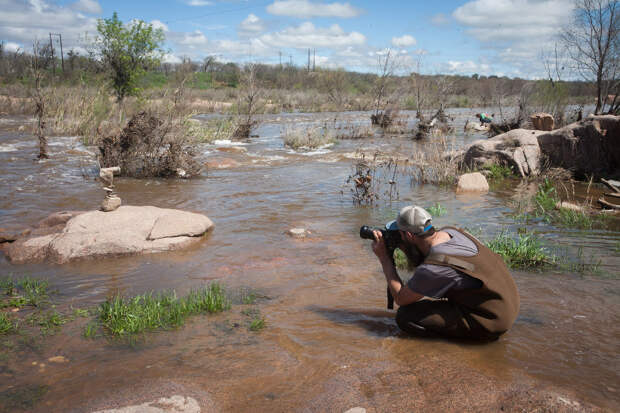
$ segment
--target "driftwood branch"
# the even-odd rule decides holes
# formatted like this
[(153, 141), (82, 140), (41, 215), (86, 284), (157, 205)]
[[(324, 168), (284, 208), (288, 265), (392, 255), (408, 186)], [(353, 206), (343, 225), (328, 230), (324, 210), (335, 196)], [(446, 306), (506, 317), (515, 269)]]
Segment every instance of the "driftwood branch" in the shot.
[(598, 201), (599, 204), (604, 208), (616, 210), (620, 210), (620, 205), (611, 203), (606, 201), (602, 198), (599, 198)]

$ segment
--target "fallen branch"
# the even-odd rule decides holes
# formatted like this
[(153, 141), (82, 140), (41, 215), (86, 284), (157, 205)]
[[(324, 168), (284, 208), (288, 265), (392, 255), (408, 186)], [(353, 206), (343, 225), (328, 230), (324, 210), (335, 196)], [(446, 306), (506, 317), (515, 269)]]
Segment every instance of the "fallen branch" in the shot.
[(606, 201), (602, 198), (599, 198), (598, 201), (599, 204), (604, 208), (616, 210), (620, 210), (620, 205), (611, 203)]

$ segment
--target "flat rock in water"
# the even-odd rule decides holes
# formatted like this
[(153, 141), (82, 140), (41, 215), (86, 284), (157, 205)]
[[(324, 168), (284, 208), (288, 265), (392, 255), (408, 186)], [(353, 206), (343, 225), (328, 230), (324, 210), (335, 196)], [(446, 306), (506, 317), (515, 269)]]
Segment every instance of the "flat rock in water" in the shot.
[(307, 230), (303, 228), (292, 228), (287, 231), (287, 235), (297, 238), (304, 238), (310, 234), (311, 233)]
[(156, 400), (138, 405), (134, 405), (111, 409), (101, 410), (92, 413), (200, 413), (201, 409), (199, 403), (193, 397), (186, 397), (178, 395), (175, 395), (169, 398), (164, 397)]
[(75, 259), (159, 252), (173, 250), (185, 247), (200, 240), (202, 236), (213, 227), (212, 221), (205, 215), (170, 209), (165, 209), (149, 206), (122, 206), (113, 212), (91, 211), (75, 215), (63, 225), (54, 226), (54, 232), (42, 234), (35, 230), (30, 236), (18, 239), (6, 248), (7, 258), (14, 263), (21, 263), (41, 261), (50, 261), (58, 263), (64, 263)]
[(457, 186), (457, 192), (486, 192), (490, 189), (487, 181), (483, 174), (477, 172), (460, 175)]

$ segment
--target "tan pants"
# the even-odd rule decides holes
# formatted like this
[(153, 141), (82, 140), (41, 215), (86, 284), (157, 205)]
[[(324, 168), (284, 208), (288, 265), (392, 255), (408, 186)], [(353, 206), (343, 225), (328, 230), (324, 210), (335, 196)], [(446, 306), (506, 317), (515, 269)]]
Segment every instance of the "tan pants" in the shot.
[(419, 301), (406, 306), (399, 307), (396, 316), (396, 321), (400, 329), (410, 334), (418, 336), (439, 336), (487, 341), (491, 341), (497, 339), (499, 335), (489, 332), (473, 319), (463, 312), (461, 308), (456, 304), (447, 300), (423, 299)]

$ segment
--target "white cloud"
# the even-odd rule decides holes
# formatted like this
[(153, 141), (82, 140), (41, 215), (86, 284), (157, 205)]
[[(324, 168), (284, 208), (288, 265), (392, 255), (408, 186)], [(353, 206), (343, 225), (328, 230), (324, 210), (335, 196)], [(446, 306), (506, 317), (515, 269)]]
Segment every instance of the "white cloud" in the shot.
[(164, 54), (162, 61), (164, 63), (170, 63), (175, 64), (182, 63), (182, 59), (172, 54), (171, 54), (167, 53), (169, 54)]
[(353, 46), (365, 44), (366, 38), (363, 34), (356, 32), (346, 33), (339, 25), (335, 24), (327, 28), (316, 27), (310, 22), (306, 22), (296, 27), (289, 27), (279, 32), (264, 34), (259, 38), (266, 44), (275, 47), (306, 48), (319, 48), (323, 47), (330, 48), (346, 48), (349, 46)]
[(267, 7), (267, 11), (272, 14), (277, 15), (301, 18), (324, 17), (331, 17), (350, 18), (359, 16), (363, 11), (352, 6), (348, 3), (318, 3), (307, 0), (277, 0)]
[(476, 73), (485, 75), (489, 73), (491, 69), (490, 65), (483, 63), (476, 63), (470, 60), (466, 61), (447, 61), (445, 68), (449, 73), (456, 74), (471, 74)]
[(168, 32), (169, 30), (168, 26), (159, 20), (152, 20), (150, 23), (154, 29), (161, 29), (165, 32)]
[(249, 14), (248, 17), (241, 22), (238, 28), (238, 33), (240, 37), (248, 37), (255, 36), (262, 33), (266, 31), (266, 25), (260, 18), (253, 14)]
[(208, 43), (208, 39), (201, 31), (197, 30), (190, 33), (183, 33), (182, 37), (176, 40), (179, 45), (186, 46), (191, 48), (200, 47), (205, 47)]
[(8, 42), (4, 44), (4, 50), (8, 52), (15, 52), (22, 48), (20, 46), (20, 45), (16, 43), (12, 42)]
[(482, 42), (491, 44), (501, 42), (509, 43), (516, 42), (529, 42), (533, 45), (547, 40), (559, 32), (560, 28), (569, 21), (573, 5), (572, 0), (477, 0), (469, 2), (453, 11), (453, 16), (458, 22), (468, 27), (466, 32)]
[(542, 67), (539, 57), (541, 50), (549, 47), (554, 42), (562, 27), (569, 22), (574, 5), (573, 0), (476, 0), (468, 2), (454, 11), (452, 15), (456, 21), (467, 27), (465, 32), (480, 41), (482, 45), (496, 52), (500, 62), (511, 65), (511, 71), (515, 73), (525, 72), (532, 76), (541, 71)]
[[(5, 0), (0, 0), (0, 38), (10, 42), (23, 45), (26, 50), (30, 50), (32, 44), (35, 39), (42, 41), (49, 41), (49, 33), (62, 33), (63, 47), (65, 51), (81, 46), (86, 32), (92, 34), (96, 32), (96, 21), (94, 17), (87, 16), (73, 8), (77, 3), (84, 7), (87, 3), (82, 2), (74, 3), (67, 6), (62, 6), (42, 0), (19, 1)], [(91, 2), (91, 7), (96, 2)]]
[(211, 1), (203, 0), (190, 0), (186, 1), (186, 3), (187, 5), (197, 7), (205, 6), (209, 6), (215, 4)]
[(417, 42), (415, 38), (410, 35), (404, 35), (400, 37), (393, 37), (392, 40), (392, 45), (399, 47), (409, 47), (415, 45)]
[(74, 3), (70, 6), (74, 9), (88, 14), (97, 14), (97, 15), (102, 13), (102, 9), (100, 5), (97, 0), (79, 0)]

